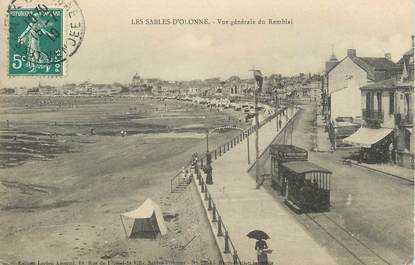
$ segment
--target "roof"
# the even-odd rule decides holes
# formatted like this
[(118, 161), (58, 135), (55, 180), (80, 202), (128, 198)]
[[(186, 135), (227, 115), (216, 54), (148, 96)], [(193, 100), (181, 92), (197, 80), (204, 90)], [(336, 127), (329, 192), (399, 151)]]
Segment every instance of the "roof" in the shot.
[(413, 56), (414, 54), (414, 48), (409, 49), (407, 52), (406, 52), (402, 55), (404, 56)]
[(400, 59), (397, 63), (399, 65), (403, 65), (404, 63), (404, 61), (407, 66), (411, 63), (411, 62), (410, 58), (412, 57), (413, 59), (414, 55), (414, 48), (411, 48), (411, 49), (404, 53)]
[(272, 151), (279, 151), (287, 153), (289, 152), (292, 153), (303, 153), (308, 151), (304, 149), (293, 145), (288, 145), (272, 144), (271, 147)]
[(341, 61), (332, 61), (326, 62), (326, 73), (330, 72), (330, 71), (343, 61), (343, 60)]
[(396, 85), (397, 82), (395, 78), (391, 78), (391, 79), (384, 80), (366, 85), (361, 87), (360, 89), (363, 90), (380, 90), (393, 89), (397, 86)]
[(331, 174), (333, 173), (329, 170), (315, 164), (311, 162), (305, 161), (293, 161), (291, 162), (287, 162), (283, 164), (283, 167), (295, 173), (299, 174), (317, 171)]
[(354, 62), (364, 70), (368, 73), (368, 78), (372, 80), (376, 80), (378, 79), (375, 73), (375, 71), (380, 71), (382, 70), (387, 71), (400, 69), (398, 65), (392, 61), (383, 57), (355, 57), (351, 59), (354, 61), (352, 62)]
[[(400, 70), (400, 66), (392, 61), (383, 57), (360, 57), (356, 56), (350, 59), (367, 73), (369, 79), (374, 81), (381, 80), (376, 74), (375, 72), (378, 71), (384, 71), (391, 72), (392, 70), (396, 71)], [(345, 58), (340, 61), (335, 65), (328, 70), (327, 74), (343, 62), (346, 58), (351, 58), (347, 56)]]
[(357, 57), (353, 58), (356, 63), (360, 63), (362, 62), (376, 69), (377, 70), (385, 70), (398, 67), (397, 64), (390, 60), (383, 57)]

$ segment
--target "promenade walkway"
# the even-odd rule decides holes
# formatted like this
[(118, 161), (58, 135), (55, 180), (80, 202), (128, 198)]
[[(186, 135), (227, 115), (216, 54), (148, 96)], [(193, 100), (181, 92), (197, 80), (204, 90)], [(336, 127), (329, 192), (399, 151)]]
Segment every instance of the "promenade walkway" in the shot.
[[(276, 264), (292, 264), (323, 265), (336, 264), (333, 258), (316, 242), (311, 237), (295, 219), (290, 211), (277, 201), (264, 188), (256, 189), (255, 179), (248, 174), (247, 153), (246, 139), (212, 163), (214, 185), (207, 185), (212, 198), (226, 228), (242, 262), (256, 262), (255, 240), (250, 239), (245, 235), (252, 230), (259, 229), (269, 233), (268, 247), (274, 251), (268, 259)], [(259, 145), (260, 153), (265, 150), (277, 135), (277, 121), (274, 119), (259, 129)], [(255, 136), (251, 134), (250, 143), (251, 163), (255, 158)], [(287, 125), (288, 119), (283, 117), (283, 126)]]

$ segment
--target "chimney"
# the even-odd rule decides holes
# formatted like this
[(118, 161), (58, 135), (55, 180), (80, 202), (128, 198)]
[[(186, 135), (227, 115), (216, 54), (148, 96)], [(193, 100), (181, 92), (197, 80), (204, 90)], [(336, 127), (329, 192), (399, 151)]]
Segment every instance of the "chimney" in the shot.
[(413, 49), (415, 45), (414, 44), (414, 35), (411, 35), (412, 43), (412, 47)]
[(356, 49), (347, 49), (347, 56), (351, 58), (357, 57), (356, 56)]
[(385, 59), (390, 60), (392, 60), (391, 53), (385, 53)]

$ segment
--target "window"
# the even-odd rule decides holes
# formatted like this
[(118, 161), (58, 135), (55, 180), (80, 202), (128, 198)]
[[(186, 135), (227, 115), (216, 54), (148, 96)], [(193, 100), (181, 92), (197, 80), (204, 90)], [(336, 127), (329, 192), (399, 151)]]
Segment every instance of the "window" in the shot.
[(405, 108), (406, 106), (405, 110), (405, 114), (409, 114), (410, 102), (409, 94), (405, 94), (405, 105), (406, 103)]
[(378, 107), (377, 105), (377, 109), (380, 113), (382, 110), (382, 92), (377, 92), (377, 101)]
[(395, 112), (394, 109), (395, 104), (394, 103), (394, 92), (390, 92), (389, 97), (389, 114), (393, 114)]
[(369, 112), (371, 108), (371, 93), (367, 92), (369, 93), (366, 93), (366, 111)]

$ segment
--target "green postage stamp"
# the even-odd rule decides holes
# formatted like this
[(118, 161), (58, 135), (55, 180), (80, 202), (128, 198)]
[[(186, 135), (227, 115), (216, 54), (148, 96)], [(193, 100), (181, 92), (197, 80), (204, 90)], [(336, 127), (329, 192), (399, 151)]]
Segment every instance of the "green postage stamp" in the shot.
[(59, 8), (41, 8), (41, 5), (34, 8), (23, 8), (10, 10), (9, 15), (9, 75), (16, 76), (22, 76), (27, 75), (36, 76), (40, 75), (57, 76), (63, 75), (63, 21), (64, 23), (63, 9)]
[(64, 76), (68, 59), (78, 51), (84, 37), (85, 29), (85, 23), (82, 11), (75, 0), (11, 0), (7, 10), (9, 39), (8, 40), (8, 72), (10, 77), (27, 76), (38, 76), (55, 77)]

